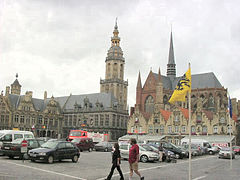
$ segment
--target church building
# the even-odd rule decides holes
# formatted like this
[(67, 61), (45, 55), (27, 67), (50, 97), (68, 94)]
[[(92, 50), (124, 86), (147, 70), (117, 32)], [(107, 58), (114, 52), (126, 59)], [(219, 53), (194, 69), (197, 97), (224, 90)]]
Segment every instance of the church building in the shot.
[[(159, 67), (158, 73), (154, 73), (151, 69), (144, 84), (142, 85), (140, 72), (139, 72), (136, 90), (136, 102), (135, 107), (131, 108), (130, 119), (128, 125), (128, 134), (141, 134), (164, 135), (165, 139), (172, 143), (179, 144), (179, 140), (188, 134), (188, 121), (189, 117), (188, 108), (188, 101), (186, 97), (186, 102), (178, 102), (173, 105), (169, 104), (168, 100), (169, 100), (180, 78), (176, 76), (176, 67), (173, 44), (173, 37), (171, 31), (170, 40), (170, 44), (167, 68), (167, 75), (162, 75)], [(229, 125), (228, 118), (229, 120), (227, 89), (223, 87), (213, 72), (207, 72), (209, 73), (196, 74), (192, 74), (192, 81), (191, 104), (192, 114), (191, 112), (192, 124), (191, 129), (192, 135), (224, 135), (229, 134), (230, 130), (236, 136), (236, 127), (237, 119), (240, 115), (240, 102), (235, 99), (232, 99), (233, 109), (233, 117)]]

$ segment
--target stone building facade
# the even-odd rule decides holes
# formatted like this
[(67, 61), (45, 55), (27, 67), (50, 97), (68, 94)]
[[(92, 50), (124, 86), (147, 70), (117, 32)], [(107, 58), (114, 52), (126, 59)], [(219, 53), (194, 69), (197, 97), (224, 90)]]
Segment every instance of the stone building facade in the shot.
[(57, 135), (61, 133), (61, 129), (63, 116), (59, 104), (53, 97), (48, 99), (47, 98), (43, 99), (37, 99), (32, 97), (33, 93), (30, 91), (26, 91), (25, 95), (21, 95), (21, 87), (16, 75), (16, 79), (11, 86), (11, 93), (9, 85), (6, 87), (5, 96), (2, 91), (0, 98), (0, 113), (1, 118), (0, 129), (14, 129), (31, 131), (33, 130), (36, 136), (42, 137), (43, 136), (53, 137), (57, 137)]
[(47, 98), (47, 92), (44, 93), (44, 99), (37, 99), (32, 97), (33, 92), (29, 91), (24, 95), (21, 95), (21, 86), (18, 80), (18, 75), (11, 87), (7, 86), (5, 94), (1, 93), (0, 100), (0, 129), (11, 129), (15, 128), (21, 130), (30, 130), (34, 129), (35, 135), (40, 136), (56, 137), (60, 133), (62, 137), (66, 137), (71, 129), (79, 129), (86, 130), (90, 132), (108, 133), (110, 140), (115, 140), (127, 133), (127, 125), (129, 117), (127, 107), (127, 92), (128, 82), (124, 80), (124, 66), (125, 60), (120, 45), (120, 41), (117, 23), (116, 22), (111, 40), (111, 46), (108, 52), (106, 60), (106, 72), (105, 79), (100, 81), (100, 93), (77, 95), (70, 94), (69, 96)]
[[(159, 68), (158, 74), (151, 71), (142, 87), (140, 72), (139, 71), (138, 81), (136, 89), (136, 103), (130, 114), (130, 119), (128, 125), (128, 133), (136, 133), (160, 135), (166, 135), (166, 140), (178, 144), (180, 139), (188, 134), (188, 121), (189, 117), (188, 112), (188, 101), (186, 97), (186, 103), (182, 102), (178, 102), (174, 105), (169, 104), (168, 102), (180, 77), (176, 77), (176, 68), (173, 45), (172, 33), (171, 32), (170, 42), (169, 57), (167, 67), (167, 76), (162, 75)], [(218, 135), (228, 134), (231, 128), (233, 134), (236, 135), (237, 131), (236, 126), (238, 118), (240, 115), (240, 102), (235, 99), (232, 99), (233, 109), (233, 117), (231, 121), (232, 127), (229, 123), (227, 89), (223, 87), (216, 77), (213, 72), (208, 73), (198, 74), (192, 74), (191, 110), (192, 110), (191, 116), (192, 122), (191, 131), (193, 135)]]

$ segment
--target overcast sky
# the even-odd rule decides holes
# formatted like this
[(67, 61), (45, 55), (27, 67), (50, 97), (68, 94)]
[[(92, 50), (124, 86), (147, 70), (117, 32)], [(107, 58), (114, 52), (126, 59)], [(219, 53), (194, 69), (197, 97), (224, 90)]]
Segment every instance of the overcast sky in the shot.
[(118, 17), (118, 24), (121, 40), (120, 44), (124, 53), (125, 61), (125, 80), (129, 81), (128, 94), (128, 103), (131, 107), (135, 104), (137, 76), (140, 69), (143, 85), (150, 70), (157, 73), (160, 66), (162, 74), (166, 75), (171, 26), (172, 25), (175, 56), (178, 77), (187, 70), (188, 62), (191, 62), (192, 74), (208, 72), (214, 72), (216, 76), (224, 87), (228, 88), (231, 96), (240, 99), (240, 82), (239, 78), (240, 62), (240, 15), (239, 11), (240, 1), (232, 0), (155, 0), (54, 0), (0, 0), (0, 89), (5, 91), (5, 87), (15, 81), (15, 73), (19, 74), (19, 81), (22, 86), (22, 94), (29, 90), (33, 91), (33, 98), (43, 98), (45, 89), (48, 93), (48, 97), (55, 96), (66, 96), (70, 94), (84, 94), (100, 92), (100, 78), (105, 79), (105, 59), (109, 48), (116, 17)]

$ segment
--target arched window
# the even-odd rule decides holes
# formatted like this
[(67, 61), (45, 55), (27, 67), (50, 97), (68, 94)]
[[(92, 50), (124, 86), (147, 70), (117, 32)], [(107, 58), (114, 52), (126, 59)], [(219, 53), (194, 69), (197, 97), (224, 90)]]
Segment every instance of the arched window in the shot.
[(165, 94), (163, 98), (163, 103), (166, 104), (168, 103), (168, 98)]
[(145, 112), (153, 113), (154, 107), (154, 100), (152, 96), (150, 95), (146, 98), (145, 103)]

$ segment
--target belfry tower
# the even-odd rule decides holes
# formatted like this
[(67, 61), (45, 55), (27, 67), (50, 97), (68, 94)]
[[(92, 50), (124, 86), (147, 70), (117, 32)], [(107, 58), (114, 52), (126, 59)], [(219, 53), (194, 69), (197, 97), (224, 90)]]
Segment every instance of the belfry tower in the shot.
[(111, 92), (115, 97), (118, 101), (120, 105), (122, 105), (123, 109), (126, 110), (127, 108), (127, 92), (128, 82), (123, 80), (124, 76), (124, 68), (125, 60), (123, 56), (123, 52), (120, 46), (120, 38), (118, 35), (119, 33), (117, 23), (117, 18), (115, 24), (115, 25), (113, 33), (113, 37), (111, 37), (111, 46), (109, 50), (108, 51), (107, 56), (105, 61), (106, 65), (105, 79), (104, 80), (100, 79), (100, 92), (104, 92), (108, 93)]

